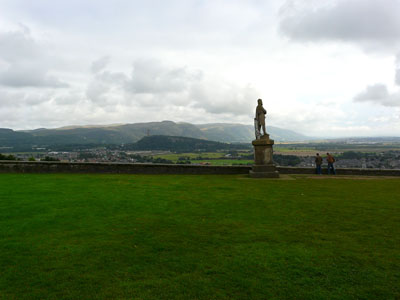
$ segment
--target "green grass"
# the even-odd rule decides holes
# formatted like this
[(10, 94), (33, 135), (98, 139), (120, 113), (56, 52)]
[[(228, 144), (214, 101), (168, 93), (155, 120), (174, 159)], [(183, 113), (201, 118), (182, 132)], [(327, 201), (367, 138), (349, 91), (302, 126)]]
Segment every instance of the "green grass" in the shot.
[[(179, 160), (180, 157), (188, 157), (191, 159), (191, 163), (193, 164), (208, 163), (212, 165), (245, 165), (250, 164), (254, 162), (254, 160), (234, 159), (224, 158), (227, 153), (223, 152), (205, 152), (203, 153), (190, 153), (174, 154), (176, 153), (166, 154), (154, 155), (153, 158), (161, 158), (165, 159), (170, 160), (175, 163)], [(249, 155), (249, 152), (238, 152), (239, 156)], [(196, 159), (200, 156), (208, 159), (202, 159), (200, 160)]]
[(296, 180), (254, 180), (241, 176), (212, 176), (100, 175), (0, 174), (0, 299), (400, 299), (400, 179), (358, 179), (332, 178), (314, 179), (298, 176), (291, 178)]

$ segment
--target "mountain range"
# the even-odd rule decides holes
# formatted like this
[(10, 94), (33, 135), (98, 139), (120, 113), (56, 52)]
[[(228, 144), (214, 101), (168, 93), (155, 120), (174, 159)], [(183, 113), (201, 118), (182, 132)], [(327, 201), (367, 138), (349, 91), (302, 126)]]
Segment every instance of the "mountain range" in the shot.
[[(54, 129), (48, 129), (42, 128), (33, 130), (15, 131), (11, 129), (0, 129), (0, 148), (14, 148), (16, 149), (36, 147), (48, 147), (52, 145), (115, 144), (122, 144), (133, 143), (146, 136), (153, 135), (179, 136), (202, 139), (213, 141), (233, 143), (250, 143), (254, 138), (254, 127), (249, 125), (220, 123), (210, 124), (201, 124), (177, 123), (170, 121), (163, 121), (161, 122), (135, 123), (133, 124), (119, 124), (96, 126), (71, 126)], [(273, 139), (277, 141), (300, 141), (307, 140), (307, 137), (298, 133), (280, 128), (269, 126), (267, 129)]]

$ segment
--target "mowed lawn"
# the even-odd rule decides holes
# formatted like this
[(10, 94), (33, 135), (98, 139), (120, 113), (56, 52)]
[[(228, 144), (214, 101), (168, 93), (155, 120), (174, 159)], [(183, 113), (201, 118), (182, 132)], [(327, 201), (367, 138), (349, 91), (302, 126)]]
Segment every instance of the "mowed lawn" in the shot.
[(287, 176), (279, 180), (251, 179), (240, 176), (103, 175), (0, 174), (0, 299), (400, 299), (400, 179), (371, 179)]

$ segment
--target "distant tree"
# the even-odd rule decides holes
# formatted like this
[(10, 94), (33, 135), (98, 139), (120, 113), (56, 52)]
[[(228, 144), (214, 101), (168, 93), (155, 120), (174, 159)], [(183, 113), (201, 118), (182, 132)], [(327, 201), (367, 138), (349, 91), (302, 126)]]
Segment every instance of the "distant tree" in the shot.
[(151, 162), (156, 163), (171, 164), (172, 164), (174, 163), (170, 160), (165, 159), (161, 158), (156, 158), (151, 160), (153, 161)]
[(30, 161), (35, 161), (37, 160), (33, 157), (31, 157), (27, 160)]
[(273, 157), (274, 160), (278, 165), (283, 166), (294, 166), (298, 165), (301, 161), (301, 160), (298, 156), (292, 155), (286, 155), (274, 154)]
[(95, 158), (97, 157), (96, 153), (88, 152), (80, 152), (78, 156), (79, 159), (84, 159)]
[(175, 163), (178, 164), (191, 164), (190, 160), (179, 160)]
[(0, 154), (0, 160), (17, 160), (16, 157), (10, 154), (11, 155), (6, 155)]
[(44, 158), (40, 160), (42, 161), (60, 161), (60, 159), (52, 157), (47, 156)]
[[(254, 159), (254, 154), (248, 154), (246, 155), (242, 155), (241, 158), (243, 159), (250, 160)], [(275, 160), (275, 156), (274, 154), (274, 158)]]
[(238, 151), (234, 150), (232, 150), (227, 153), (234, 157), (237, 157), (238, 155)]
[(338, 158), (345, 159), (359, 159), (365, 157), (365, 154), (360, 152), (350, 151), (346, 151), (339, 155)]
[(180, 161), (183, 161), (190, 160), (190, 157), (186, 156), (187, 157), (183, 156), (181, 156), (177, 159)]

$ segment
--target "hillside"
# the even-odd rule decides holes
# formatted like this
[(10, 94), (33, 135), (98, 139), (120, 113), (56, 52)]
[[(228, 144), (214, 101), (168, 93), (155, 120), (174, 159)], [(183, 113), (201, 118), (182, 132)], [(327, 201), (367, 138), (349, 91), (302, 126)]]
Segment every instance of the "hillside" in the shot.
[(35, 143), (35, 139), (32, 134), (23, 132), (18, 132), (11, 129), (0, 128), (0, 149), (6, 149), (18, 147), (29, 147), (29, 148)]
[[(95, 147), (101, 145), (110, 145), (133, 144), (146, 136), (161, 135), (166, 136), (185, 137), (229, 143), (250, 143), (254, 138), (253, 126), (249, 125), (224, 123), (201, 124), (177, 123), (170, 121), (164, 121), (160, 122), (156, 122), (125, 124), (74, 126), (63, 127), (54, 129), (41, 128), (33, 130), (15, 131), (11, 129), (4, 128), (0, 128), (0, 151), (6, 152), (13, 151), (30, 151), (35, 148), (48, 148), (57, 149), (61, 151), (68, 145), (69, 149), (86, 146)], [(267, 130), (271, 137), (277, 142), (290, 142), (309, 141), (313, 140), (318, 143), (323, 142), (328, 143), (332, 142), (339, 143), (355, 144), (364, 143), (368, 144), (381, 143), (399, 143), (400, 137), (358, 137), (335, 139), (321, 139), (317, 140), (290, 130), (267, 125)]]
[(152, 136), (146, 136), (137, 142), (133, 144), (123, 146), (125, 150), (157, 150), (177, 152), (191, 152), (204, 151), (211, 152), (219, 150), (225, 150), (238, 149), (249, 148), (251, 144), (231, 144), (212, 141), (200, 139), (191, 138), (179, 136), (172, 136), (157, 135)]
[[(254, 131), (253, 127), (249, 125), (220, 123), (216, 124), (203, 124), (177, 123), (170, 121), (164, 121), (160, 122), (152, 122), (144, 123), (82, 126), (72, 126), (53, 129), (47, 129), (43, 128), (32, 130), (18, 131), (14, 131), (10, 129), (0, 129), (0, 147), (11, 147), (18, 150), (29, 149), (32, 147), (47, 147), (57, 145), (72, 145), (97, 144), (101, 145), (112, 144), (124, 144), (133, 143), (148, 135), (163, 135), (188, 137), (213, 141), (226, 142), (243, 142), (247, 143), (254, 139)], [(277, 141), (301, 141), (307, 139), (307, 137), (292, 131), (270, 126), (267, 129), (273, 139)]]
[[(254, 139), (254, 126), (250, 125), (235, 124), (223, 123), (216, 123), (214, 124), (202, 124), (196, 125), (203, 133), (207, 139), (220, 141), (227, 142), (249, 142)], [(311, 138), (293, 131), (272, 126), (267, 126), (267, 131), (270, 135), (272, 139), (283, 142), (290, 141), (303, 141)]]
[[(206, 124), (177, 123), (170, 121), (164, 121), (160, 122), (136, 123), (119, 125), (89, 126), (52, 129), (40, 129), (24, 132), (29, 133), (35, 136), (40, 144), (49, 144), (52, 140), (56, 144), (63, 143), (74, 144), (87, 143), (110, 144), (131, 143), (137, 141), (143, 137), (149, 135), (161, 135), (180, 136), (224, 142), (249, 142), (254, 139), (254, 130), (253, 126), (240, 124), (230, 124), (226, 123)], [(276, 127), (270, 126), (267, 129), (273, 139), (277, 141), (299, 141), (306, 140), (307, 137), (292, 131)]]
[(37, 144), (43, 145), (60, 144), (115, 144), (132, 143), (137, 141), (147, 135), (166, 135), (181, 136), (197, 138), (206, 138), (198, 128), (192, 124), (184, 123), (177, 124), (171, 121), (164, 121), (162, 122), (157, 122), (141, 123), (118, 125), (112, 126), (74, 127), (70, 129), (61, 128), (55, 129), (40, 129), (28, 131), (25, 131), (33, 136)]

